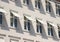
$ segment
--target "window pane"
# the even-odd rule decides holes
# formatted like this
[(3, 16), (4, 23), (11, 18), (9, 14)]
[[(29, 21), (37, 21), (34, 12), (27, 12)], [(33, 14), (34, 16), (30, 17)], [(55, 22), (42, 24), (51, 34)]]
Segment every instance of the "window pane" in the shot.
[(40, 0), (38, 3), (38, 7), (40, 10)]
[(49, 2), (49, 12), (51, 12), (51, 6)]
[(30, 30), (30, 20), (28, 23), (28, 30)]
[(48, 35), (50, 35), (50, 28), (48, 28)]
[(37, 1), (35, 0), (35, 7), (37, 7)]
[(39, 32), (38, 25), (37, 26), (37, 32)]
[(51, 27), (51, 36), (53, 36), (53, 29)]
[(14, 26), (17, 27), (17, 19), (15, 19), (14, 22)]
[(29, 6), (29, 0), (26, 0), (26, 1)]
[(23, 0), (23, 3), (25, 3), (25, 0)]
[(2, 15), (0, 15), (0, 24), (2, 24)]
[(42, 33), (42, 26), (40, 26), (40, 33)]
[(60, 14), (60, 8), (59, 10), (59, 16)]
[(26, 22), (24, 20), (24, 29), (26, 29)]
[(13, 26), (13, 18), (11, 18), (10, 23), (11, 21), (11, 26)]
[(58, 32), (59, 34), (59, 39), (60, 37), (60, 31)]

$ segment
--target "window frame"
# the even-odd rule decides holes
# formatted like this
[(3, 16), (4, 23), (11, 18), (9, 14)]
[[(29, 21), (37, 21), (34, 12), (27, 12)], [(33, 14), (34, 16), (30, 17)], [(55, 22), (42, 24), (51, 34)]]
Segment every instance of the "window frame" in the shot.
[(53, 36), (54, 35), (53, 32), (53, 28), (54, 28), (51, 24), (47, 23), (48, 29), (48, 34), (49, 36)]
[(60, 26), (58, 26), (58, 35), (60, 39)]
[(36, 24), (37, 30), (36, 28), (37, 32), (37, 33), (42, 34), (42, 27), (43, 29), (42, 25), (43, 27), (42, 23), (41, 23), (37, 20), (36, 19)]
[[(17, 28), (18, 22), (17, 23), (18, 19), (17, 18), (19, 17), (14, 16), (13, 13), (10, 12), (10, 26), (14, 28)], [(16, 21), (15, 22), (15, 20), (16, 20)], [(15, 24), (16, 24), (16, 25), (15, 26)]]
[(29, 0), (23, 0), (23, 4), (25, 5), (29, 5), (30, 1), (29, 3)]
[(51, 8), (51, 3), (49, 1), (45, 1), (46, 5), (46, 11), (49, 13), (51, 13), (52, 9), (51, 11), (52, 6)]
[(56, 13), (59, 17), (60, 16), (60, 12), (59, 9), (60, 11), (60, 6), (56, 4)]
[[(24, 28), (25, 30), (30, 31), (31, 30), (31, 21), (24, 16)], [(30, 24), (28, 25), (28, 24)], [(29, 25), (30, 25), (30, 26)], [(28, 28), (29, 27), (29, 28)]]
[(37, 9), (41, 9), (41, 0), (35, 0), (35, 8)]

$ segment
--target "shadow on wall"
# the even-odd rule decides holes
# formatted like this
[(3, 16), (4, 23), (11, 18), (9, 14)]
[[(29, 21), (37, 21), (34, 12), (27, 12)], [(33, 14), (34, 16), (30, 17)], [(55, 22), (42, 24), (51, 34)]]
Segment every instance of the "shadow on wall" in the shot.
[(34, 11), (34, 8), (31, 0), (29, 0), (29, 5), (26, 5), (29, 7), (27, 8), (33, 11)]
[(39, 13), (45, 14), (44, 8), (41, 2), (40, 6), (41, 6), (39, 10), (41, 12)]
[(52, 5), (51, 7), (51, 14), (50, 12), (51, 17), (52, 17), (56, 18)]
[(42, 38), (47, 39), (48, 39), (48, 38), (45, 31), (44, 27), (42, 25)]
[(36, 36), (33, 25), (32, 26), (32, 21), (31, 23), (31, 27), (29, 33), (30, 31), (30, 35), (35, 36)]
[(4, 13), (3, 16), (3, 23), (1, 24), (3, 24), (1, 29), (5, 30), (9, 30), (9, 28), (7, 22), (5, 15)]
[(7, 3), (9, 3), (9, 1), (7, 0), (0, 0)]
[(53, 36), (53, 40), (58, 41), (58, 40), (55, 29), (53, 27), (53, 33), (54, 31)]
[(18, 19), (18, 25), (16, 31), (16, 32), (24, 34), (23, 33), (23, 31), (21, 25), (19, 18)]
[(21, 1), (20, 0), (16, 0), (15, 2), (16, 6), (21, 7), (22, 7)]

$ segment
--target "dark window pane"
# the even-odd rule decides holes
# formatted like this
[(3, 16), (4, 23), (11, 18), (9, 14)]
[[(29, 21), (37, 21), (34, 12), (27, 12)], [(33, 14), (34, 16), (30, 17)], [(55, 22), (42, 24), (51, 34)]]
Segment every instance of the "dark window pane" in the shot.
[(51, 36), (53, 36), (53, 29), (51, 27)]
[(23, 3), (25, 3), (25, 0), (23, 0)]
[(40, 2), (38, 2), (38, 7), (40, 10)]
[(24, 29), (26, 29), (26, 22), (24, 22)]
[(50, 35), (50, 28), (48, 28), (48, 35)]
[(2, 24), (2, 15), (0, 15), (0, 24)]
[(30, 22), (28, 22), (28, 30), (30, 30)]
[(37, 1), (35, 1), (35, 7), (37, 7)]
[[(51, 6), (49, 6), (49, 12), (51, 12)], [(49, 5), (50, 5), (50, 4), (49, 3)]]
[(13, 26), (13, 18), (11, 18), (10, 23), (11, 21), (11, 26)]
[(42, 26), (40, 26), (40, 33), (42, 33)]
[(15, 27), (17, 27), (17, 19), (15, 19), (14, 22)]
[(59, 16), (60, 14), (60, 8), (59, 10)]
[(38, 25), (37, 26), (37, 32), (39, 32)]
[(60, 37), (60, 30), (59, 32), (59, 39)]
[(28, 5), (29, 5), (29, 0), (26, 0)]

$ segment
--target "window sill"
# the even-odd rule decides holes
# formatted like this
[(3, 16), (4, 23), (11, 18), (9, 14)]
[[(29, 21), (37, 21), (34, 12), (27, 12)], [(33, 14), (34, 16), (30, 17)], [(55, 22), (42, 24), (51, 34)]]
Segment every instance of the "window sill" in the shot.
[(56, 14), (57, 17), (60, 17), (60, 15), (58, 15)]
[(27, 30), (23, 30), (23, 32), (25, 32), (29, 33), (29, 31)]
[(28, 4), (23, 4), (24, 6), (28, 6)]
[(40, 33), (35, 33), (38, 35), (43, 35)]
[(51, 12), (46, 11), (46, 13), (51, 14)]
[(16, 30), (16, 28), (14, 27), (10, 27), (10, 29), (12, 29)]
[(48, 38), (53, 38), (53, 36), (48, 35)]
[(37, 10), (41, 10), (39, 8), (35, 8)]
[(6, 27), (2, 24), (0, 24), (0, 27)]

